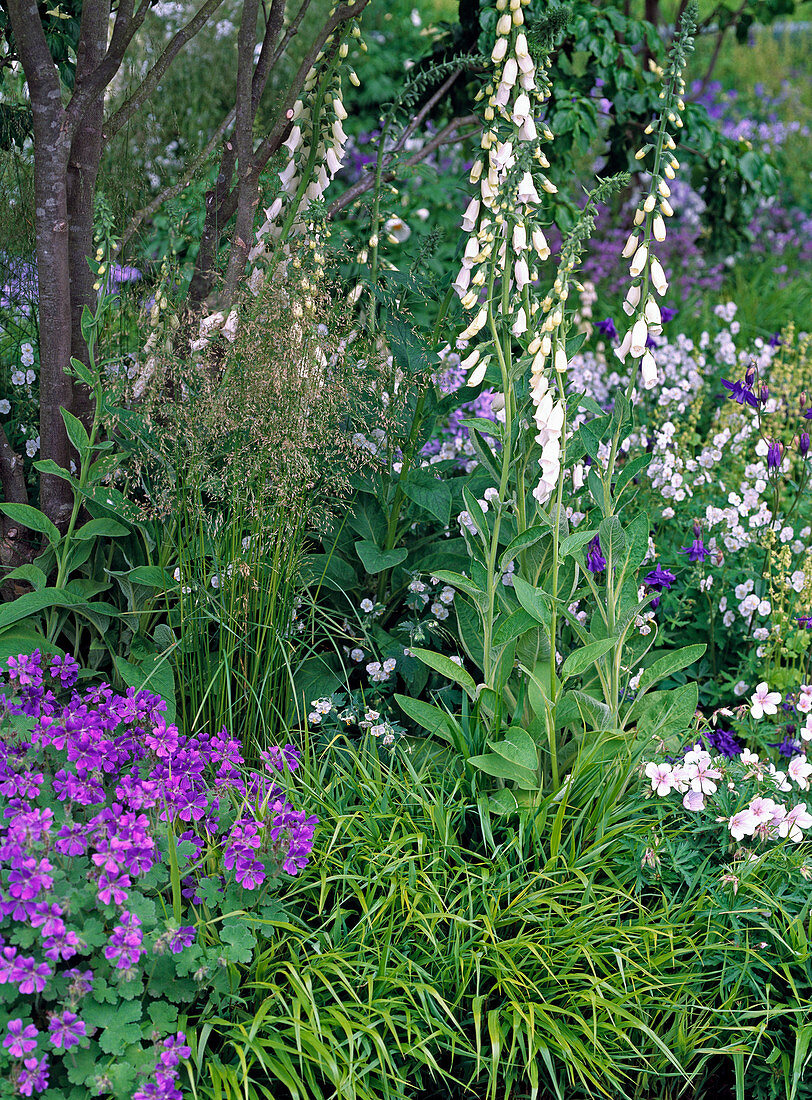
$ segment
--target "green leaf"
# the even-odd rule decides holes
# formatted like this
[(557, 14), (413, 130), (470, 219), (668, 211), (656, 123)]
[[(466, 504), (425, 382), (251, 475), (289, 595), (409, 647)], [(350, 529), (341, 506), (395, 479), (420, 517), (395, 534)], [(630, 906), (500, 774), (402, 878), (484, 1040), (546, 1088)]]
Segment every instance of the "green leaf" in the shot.
[(448, 482), (433, 474), (428, 470), (416, 466), (400, 479), (399, 484), (408, 498), (435, 517), (445, 526), (449, 525), (452, 503), (452, 491)]
[(537, 625), (537, 620), (523, 608), (518, 608), (506, 617), (500, 619), (493, 634), (492, 643), (495, 648), (501, 647), (514, 639), (522, 636)]
[(498, 482), (500, 478), (500, 472), (499, 465), (495, 457), (491, 448), (479, 432), (475, 429), (470, 429), (470, 439), (480, 463), (493, 477)]
[(81, 458), (84, 460), (90, 448), (90, 443), (88, 435), (80, 420), (62, 406), (60, 410), (68, 437)]
[(50, 643), (44, 635), (33, 629), (22, 627), (17, 627), (0, 633), (0, 664), (4, 664), (8, 657), (23, 654), (29, 655), (38, 649), (45, 655), (64, 655), (64, 650)]
[(618, 516), (614, 515), (603, 520), (599, 526), (599, 532), (601, 550), (607, 562), (607, 568), (616, 569), (626, 554), (627, 540)]
[(130, 529), (110, 518), (91, 519), (75, 531), (74, 536), (78, 541), (103, 537), (112, 538), (130, 535)]
[(94, 486), (90, 485), (81, 490), (77, 485), (77, 489), (84, 497), (128, 522), (137, 524), (143, 519), (139, 507), (124, 497), (122, 493), (111, 486), (98, 485)]
[(500, 566), (503, 570), (507, 563), (514, 560), (524, 550), (534, 545), (546, 535), (550, 535), (551, 527), (543, 525), (534, 525), (512, 539), (502, 553), (500, 557)]
[(468, 761), (473, 766), (490, 776), (515, 782), (521, 789), (534, 790), (538, 788), (538, 778), (535, 773), (514, 763), (495, 752), (490, 752), (481, 755), (471, 756)]
[(597, 533), (595, 529), (577, 531), (563, 539), (559, 547), (559, 551), (562, 558), (571, 555), (575, 554), (594, 538)]
[(437, 570), (432, 573), (437, 579), (445, 583), (454, 587), (475, 599), (482, 596), (483, 592), (471, 579), (461, 574), (446, 570)]
[(688, 683), (669, 690), (651, 692), (640, 699), (639, 706), (634, 708), (638, 728), (647, 738), (656, 737), (665, 738), (673, 734), (682, 734), (691, 728), (698, 702), (698, 684)]
[(177, 583), (169, 573), (158, 566), (137, 566), (126, 574), (127, 579), (132, 583), (163, 590), (171, 588)]
[(410, 647), (410, 653), (430, 668), (456, 683), (461, 687), (472, 700), (476, 698), (476, 685), (470, 674), (463, 668), (458, 665), (446, 655), (418, 648)]
[(470, 430), (474, 429), (484, 435), (489, 435), (495, 439), (501, 441), (503, 436), (503, 428), (501, 423), (481, 417), (472, 417), (460, 421), (460, 425)]
[[(75, 357), (71, 357), (70, 362), (70, 367), (75, 375), (90, 388), (92, 389), (94, 385), (94, 379), (89, 367)], [(70, 369), (66, 368), (66, 373), (71, 373)]]
[(512, 726), (507, 731), (504, 737), (497, 742), (488, 742), (488, 747), (507, 760), (532, 773), (536, 773), (538, 768), (538, 748), (533, 738), (522, 727)]
[(23, 580), (29, 584), (36, 590), (44, 588), (47, 584), (47, 578), (42, 569), (35, 565), (30, 563), (26, 563), (13, 570), (4, 577), (5, 581), (18, 580)]
[(462, 491), (463, 501), (468, 512), (479, 534), (486, 543), (490, 535), (488, 523), (479, 502), (467, 486), (464, 486)]
[(560, 695), (556, 709), (556, 723), (562, 726), (571, 726), (576, 714), (584, 727), (599, 730), (612, 729), (613, 723), (611, 710), (605, 703), (582, 691), (574, 690), (569, 690)]
[(586, 645), (569, 654), (562, 666), (560, 676), (562, 681), (580, 675), (595, 664), (600, 658), (615, 646), (616, 640), (613, 636)]
[(524, 610), (535, 620), (549, 629), (551, 618), (551, 597), (540, 589), (534, 587), (521, 577), (514, 575), (513, 586), (517, 597)]
[(60, 532), (50, 519), (37, 509), (25, 504), (7, 503), (1, 503), (0, 510), (15, 522), (20, 524), (28, 529), (45, 535), (52, 546), (56, 546), (60, 540)]
[(339, 591), (346, 592), (358, 585), (358, 579), (355, 569), (336, 553), (331, 554), (315, 554), (307, 556), (304, 560), (302, 568), (302, 575), (303, 583), (316, 585)]
[(251, 962), (256, 942), (256, 936), (254, 932), (241, 916), (225, 919), (220, 928), (220, 938), (223, 944), (228, 945), (227, 949), (224, 953), (229, 961), (238, 963), (247, 964)]
[(70, 593), (64, 589), (46, 588), (38, 591), (23, 594), (11, 602), (0, 605), (0, 630), (13, 624), (52, 607), (61, 607), (74, 608), (85, 604), (83, 597)]
[(372, 575), (394, 567), (406, 560), (408, 553), (407, 548), (394, 548), (390, 550), (382, 550), (373, 542), (366, 540), (360, 540), (355, 543), (355, 549), (367, 573)]
[(452, 717), (440, 708), (426, 702), (401, 695), (396, 693), (394, 698), (406, 715), (432, 735), (443, 734), (447, 739), (450, 728), (456, 724)]
[(708, 647), (704, 644), (695, 644), (680, 649), (667, 654), (655, 661), (642, 672), (639, 683), (639, 690), (642, 691), (677, 671), (689, 666), (701, 658)]
[(74, 488), (78, 488), (78, 483), (67, 470), (59, 466), (53, 459), (43, 459), (33, 463), (34, 468), (40, 473), (47, 474), (58, 477), (69, 482)]

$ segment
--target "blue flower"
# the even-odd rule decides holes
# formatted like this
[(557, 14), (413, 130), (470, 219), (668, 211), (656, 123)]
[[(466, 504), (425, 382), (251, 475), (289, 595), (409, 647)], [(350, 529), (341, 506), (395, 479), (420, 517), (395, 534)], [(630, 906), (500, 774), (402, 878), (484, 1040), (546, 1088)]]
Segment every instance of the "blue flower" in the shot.
[(773, 439), (768, 446), (767, 457), (767, 464), (768, 468), (776, 468), (781, 466), (783, 449), (781, 443)]
[(660, 311), (661, 317), (661, 322), (664, 324), (674, 319), (678, 312), (678, 309), (663, 306)]
[(688, 558), (691, 562), (702, 561), (709, 556), (710, 552), (705, 546), (700, 536), (697, 536), (694, 540), (690, 547), (683, 547), (678, 552), (687, 554)]
[(747, 404), (753, 407), (757, 407), (757, 399), (750, 389), (747, 387), (745, 382), (740, 381), (732, 382), (722, 379), (722, 385), (731, 392), (726, 395), (740, 404)]
[(618, 340), (618, 333), (612, 317), (607, 317), (605, 320), (597, 322), (595, 326), (598, 332), (605, 336), (610, 340), (614, 342)]
[(660, 590), (670, 590), (677, 577), (669, 570), (664, 568), (658, 563), (653, 570), (648, 573), (643, 579), (645, 584), (653, 589)]
[(592, 541), (588, 544), (587, 551), (586, 568), (593, 573), (598, 573), (602, 571), (606, 568), (606, 561), (602, 554), (599, 538), (597, 534)]
[(728, 730), (717, 729), (704, 731), (703, 737), (709, 748), (714, 750), (728, 758), (732, 758), (741, 754), (743, 750), (742, 746), (737, 740), (733, 732)]

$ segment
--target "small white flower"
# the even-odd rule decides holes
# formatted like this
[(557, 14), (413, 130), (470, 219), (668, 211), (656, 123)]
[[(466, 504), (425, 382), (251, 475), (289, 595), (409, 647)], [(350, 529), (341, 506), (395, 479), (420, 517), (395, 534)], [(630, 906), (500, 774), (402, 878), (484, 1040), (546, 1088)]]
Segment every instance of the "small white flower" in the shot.
[(365, 654), (364, 650), (360, 648), (353, 648), (350, 654), (351, 659), (356, 662), (360, 662), (364, 658)]
[(7, 399), (0, 399), (0, 414), (5, 415), (9, 413), (11, 408), (10, 403)]
[(368, 598), (364, 598), (360, 604), (360, 608), (363, 612), (368, 613), (372, 612), (374, 608), (374, 603)]

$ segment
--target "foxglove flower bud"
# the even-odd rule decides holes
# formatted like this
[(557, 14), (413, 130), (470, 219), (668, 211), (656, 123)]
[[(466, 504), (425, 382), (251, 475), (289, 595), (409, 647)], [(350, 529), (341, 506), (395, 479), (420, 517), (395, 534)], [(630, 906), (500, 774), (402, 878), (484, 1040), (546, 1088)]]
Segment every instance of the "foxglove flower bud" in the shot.
[(559, 344), (556, 349), (554, 360), (554, 367), (557, 372), (564, 372), (567, 368), (567, 357), (565, 349), (563, 345)]
[(501, 62), (504, 58), (506, 54), (508, 45), (508, 39), (505, 37), (498, 37), (494, 46), (491, 57), (492, 60), (495, 64)]
[(652, 220), (652, 233), (655, 239), (659, 242), (663, 242), (666, 237), (666, 229), (664, 219), (657, 213)]
[(466, 232), (470, 233), (475, 228), (480, 208), (480, 200), (476, 198), (472, 198), (469, 203), (464, 213), (461, 228)]
[(534, 249), (541, 260), (547, 259), (550, 255), (550, 250), (545, 236), (543, 232), (540, 228), (536, 227), (532, 231), (531, 235)]
[(661, 324), (661, 313), (658, 305), (655, 299), (650, 295), (645, 303), (644, 315), (647, 322), (651, 325), (657, 325)]
[(658, 376), (656, 361), (651, 351), (647, 349), (641, 360), (641, 369), (644, 388), (649, 389), (653, 387), (657, 382)]
[(641, 294), (641, 285), (638, 283), (630, 286), (623, 304), (623, 308), (627, 315), (631, 316), (635, 311), (639, 305)]
[(632, 329), (631, 342), (629, 350), (633, 357), (638, 358), (643, 355), (646, 349), (646, 343), (648, 336), (648, 327), (645, 318), (640, 317), (635, 323)]
[(523, 223), (518, 223), (513, 227), (512, 238), (513, 247), (516, 252), (521, 252), (527, 249), (527, 239), (526, 228)]
[(650, 268), (651, 280), (658, 294), (662, 296), (667, 292), (668, 284), (663, 269), (656, 257), (651, 257)]
[(646, 245), (642, 244), (635, 253), (630, 266), (630, 274), (633, 279), (641, 274), (645, 267), (648, 259), (648, 249)]
[(638, 246), (638, 235), (633, 232), (630, 235), (621, 254), (623, 258), (629, 258), (633, 256)]

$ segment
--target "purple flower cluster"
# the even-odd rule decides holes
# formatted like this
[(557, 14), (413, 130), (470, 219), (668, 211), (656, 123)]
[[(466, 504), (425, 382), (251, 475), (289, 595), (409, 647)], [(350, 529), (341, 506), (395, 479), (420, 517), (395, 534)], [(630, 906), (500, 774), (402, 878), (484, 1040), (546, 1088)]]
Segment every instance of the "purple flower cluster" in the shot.
[[(198, 900), (194, 863), (206, 845), (221, 844), (224, 863), (242, 887), (253, 891), (279, 870), (294, 875), (309, 862), (317, 820), (287, 803), (279, 778), (298, 769), (302, 753), (292, 745), (272, 746), (262, 754), (263, 771), (247, 771), (239, 742), (225, 733), (185, 735), (165, 720), (166, 702), (149, 692), (130, 689), (119, 695), (104, 683), (79, 692), (74, 689), (80, 669), (70, 657), (52, 659), (49, 669), (53, 687), (46, 686), (41, 653), (9, 658), (0, 709), (0, 922), (23, 930), (16, 944), (0, 937), (0, 983), (14, 1003), (16, 996), (54, 998), (57, 978), (70, 978), (66, 1003), (51, 1013), (47, 1036), (54, 1048), (64, 1052), (84, 1040), (89, 1030), (75, 1010), (93, 982), (93, 970), (64, 970), (62, 964), (88, 950), (81, 925), (70, 927), (71, 909), (63, 889), (68, 865), (81, 868), (80, 880), (92, 883), (106, 926), (101, 954), (124, 981), (134, 976), (147, 947), (141, 918), (127, 903), (136, 883), (162, 861), (161, 846), (169, 828), (178, 829), (178, 843), (191, 842), (192, 855), (184, 882), (183, 896)], [(48, 1086), (48, 1056), (37, 1058), (40, 1030), (21, 1016), (11, 1020), (3, 1046), (19, 1062), (15, 1069), (18, 1092), (28, 1096)], [(138, 1095), (153, 1098), (179, 1097), (174, 1069), (186, 1049), (182, 1035), (164, 1044), (153, 1079)], [(195, 942), (195, 926), (173, 923), (153, 944), (155, 954), (180, 953)], [(234, 802), (244, 805), (234, 821)]]
[(181, 1059), (189, 1058), (192, 1049), (186, 1044), (186, 1038), (184, 1032), (179, 1032), (174, 1036), (166, 1037), (160, 1045), (158, 1058), (153, 1073), (153, 1079), (140, 1088), (134, 1093), (133, 1100), (182, 1100), (182, 1093), (176, 1086), (178, 1072), (177, 1068)]

